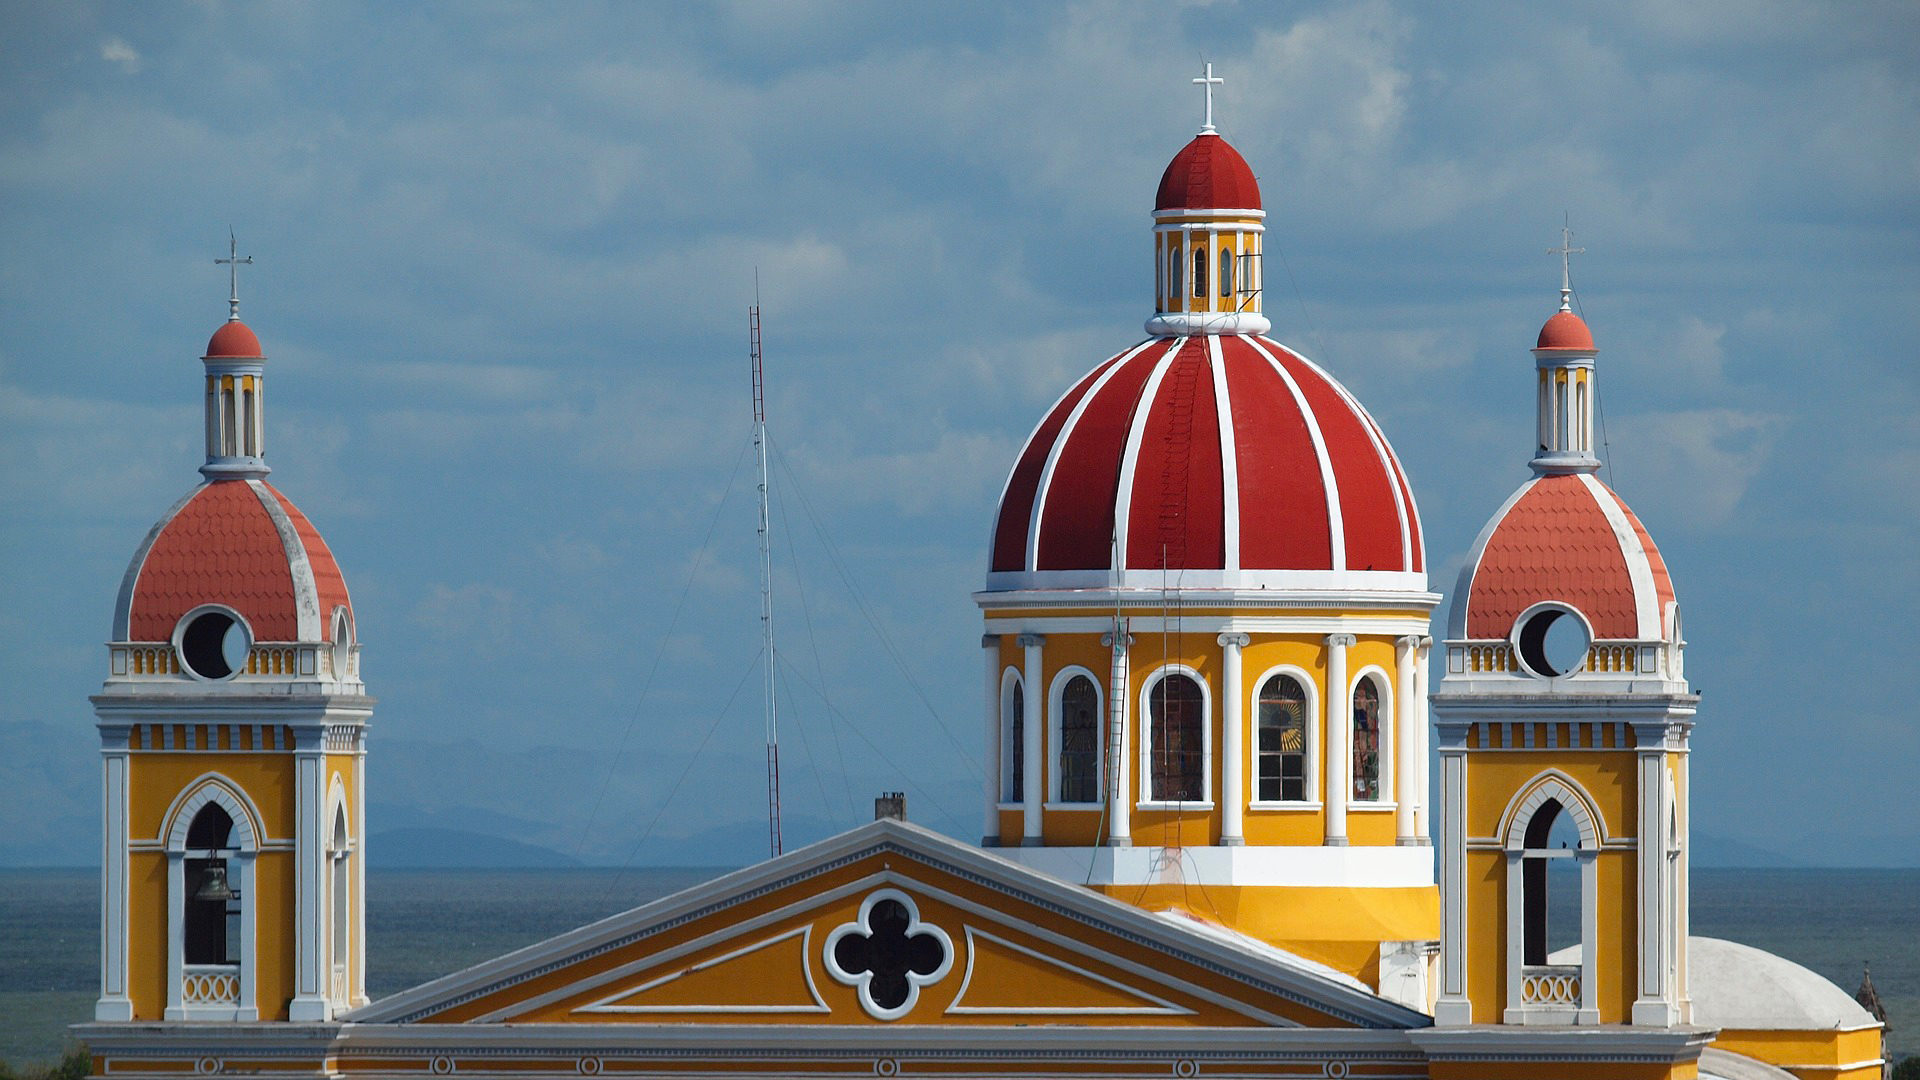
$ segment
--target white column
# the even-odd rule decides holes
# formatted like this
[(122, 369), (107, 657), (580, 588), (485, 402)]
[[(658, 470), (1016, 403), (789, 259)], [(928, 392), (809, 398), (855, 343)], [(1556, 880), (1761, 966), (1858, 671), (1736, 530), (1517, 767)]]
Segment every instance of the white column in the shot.
[(1396, 672), (1397, 684), (1393, 722), (1393, 753), (1391, 765), (1395, 799), (1396, 845), (1413, 846), (1420, 842), (1415, 820), (1416, 786), (1420, 771), (1415, 761), (1418, 720), (1416, 671), (1421, 637), (1412, 635), (1399, 638), (1396, 643)]
[(167, 928), (168, 942), (166, 1004), (162, 1019), (171, 1020), (184, 1019), (182, 984), (184, 959), (185, 851), (168, 850), (167, 855)]
[(1181, 238), (1180, 289), (1181, 304), (1178, 310), (1185, 312), (1193, 310), (1192, 300), (1193, 286), (1193, 271), (1191, 252), (1192, 226), (1182, 226), (1180, 233)]
[(351, 1003), (355, 1008), (368, 1002), (365, 986), (366, 971), (365, 890), (368, 864), (365, 812), (365, 785), (366, 733), (364, 727), (358, 731), (353, 769), (352, 821), (354, 853), (351, 866), (354, 908), (351, 921), (352, 946)]
[(1683, 752), (1678, 757), (1679, 766), (1678, 783), (1674, 796), (1677, 804), (1679, 832), (1674, 870), (1676, 877), (1673, 938), (1677, 950), (1676, 981), (1673, 991), (1679, 1011), (1679, 1023), (1692, 1024), (1692, 1002), (1690, 991), (1688, 939), (1690, 932), (1690, 787), (1689, 769), (1690, 753)]
[(1431, 784), (1429, 756), (1430, 724), (1429, 699), (1429, 669), (1432, 640), (1431, 636), (1421, 636), (1415, 671), (1414, 758), (1409, 764), (1416, 770), (1415, 795), (1415, 835), (1419, 844), (1431, 844), (1433, 835), (1428, 813)]
[(228, 863), (241, 897), (239, 1001), (234, 1018), (238, 1021), (255, 1021), (259, 1020), (258, 983), (258, 916), (259, 902), (256, 870), (258, 854), (254, 851), (240, 851)]
[(1023, 693), (1024, 701), (1023, 724), (1023, 825), (1022, 846), (1039, 846), (1042, 842), (1042, 808), (1048, 771), (1043, 748), (1043, 705), (1047, 690), (1044, 682), (1043, 655), (1044, 635), (1023, 633), (1017, 640), (1024, 650)]
[(1000, 635), (984, 634), (981, 639), (984, 663), (985, 728), (984, 733), (985, 771), (982, 846), (997, 846), (1001, 843), (1000, 832), (999, 805), (1003, 775), (1003, 751), (1000, 745), (1001, 728), (1000, 707)]
[(128, 992), (129, 902), (128, 804), (130, 753), (127, 727), (101, 728), (103, 771), (103, 800), (101, 924), (101, 992), (96, 1004), (95, 1021), (120, 1022), (133, 1020), (132, 1005)]
[(1524, 961), (1524, 858), (1521, 850), (1508, 849), (1503, 852), (1505, 879), (1505, 944), (1506, 997), (1503, 1022), (1509, 1024), (1524, 1023), (1523, 971)]
[(330, 1019), (324, 984), (325, 914), (322, 892), (325, 882), (324, 762), (325, 728), (317, 726), (295, 729), (296, 806), (295, 827), (295, 995), (289, 1004), (289, 1019), (296, 1022), (323, 1021)]
[(1581, 988), (1575, 1022), (1584, 1025), (1599, 1024), (1597, 969), (1598, 937), (1598, 894), (1597, 871), (1598, 848), (1582, 848), (1576, 853), (1581, 876), (1582, 912)]
[(1217, 642), (1223, 648), (1222, 691), (1222, 788), (1221, 792), (1222, 824), (1220, 843), (1225, 846), (1244, 845), (1243, 822), (1245, 799), (1245, 749), (1247, 718), (1242, 667), (1242, 650), (1250, 641), (1248, 634), (1228, 632), (1218, 635)]
[(1466, 776), (1465, 745), (1466, 725), (1460, 723), (1441, 733), (1441, 794), (1442, 826), (1440, 833), (1441, 951), (1440, 993), (1435, 1008), (1436, 1024), (1461, 1025), (1472, 1023), (1472, 1008), (1466, 984), (1465, 849), (1464, 829)]
[(1347, 846), (1347, 807), (1351, 783), (1349, 775), (1351, 763), (1350, 738), (1351, 713), (1347, 669), (1347, 649), (1356, 642), (1355, 635), (1331, 633), (1326, 639), (1328, 653), (1325, 719), (1326, 724), (1324, 798), (1326, 821), (1325, 845), (1330, 846)]
[(1633, 724), (1637, 749), (1639, 794), (1637, 850), (1638, 878), (1638, 996), (1632, 1007), (1633, 1024), (1669, 1027), (1677, 1021), (1677, 1010), (1667, 994), (1668, 939), (1671, 915), (1667, 901), (1667, 805), (1665, 755), (1665, 724)]
[(1108, 819), (1107, 845), (1113, 847), (1130, 847), (1131, 782), (1129, 765), (1132, 743), (1127, 731), (1130, 694), (1129, 663), (1128, 655), (1131, 638), (1122, 621), (1118, 634), (1103, 635), (1103, 643), (1112, 649), (1108, 698), (1109, 724), (1106, 748), (1109, 756)]

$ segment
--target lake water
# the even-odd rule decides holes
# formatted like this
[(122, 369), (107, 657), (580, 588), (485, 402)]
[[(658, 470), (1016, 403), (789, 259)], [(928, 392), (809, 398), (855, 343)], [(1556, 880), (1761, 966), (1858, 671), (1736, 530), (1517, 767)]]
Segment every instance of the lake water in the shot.
[[(712, 878), (723, 870), (649, 868), (629, 870), (414, 871), (376, 870), (368, 880), (369, 993), (380, 997)], [(1837, 982), (1850, 993), (1859, 985), (1862, 962), (1871, 962), (1874, 980), (1892, 1019), (1895, 1054), (1920, 1052), (1920, 870), (1695, 870), (1692, 916), (1694, 934), (1736, 940), (1785, 956)], [(0, 870), (0, 1059), (17, 1064), (56, 1057), (66, 1044), (65, 1024), (89, 1019), (98, 984), (98, 874), (90, 870)]]

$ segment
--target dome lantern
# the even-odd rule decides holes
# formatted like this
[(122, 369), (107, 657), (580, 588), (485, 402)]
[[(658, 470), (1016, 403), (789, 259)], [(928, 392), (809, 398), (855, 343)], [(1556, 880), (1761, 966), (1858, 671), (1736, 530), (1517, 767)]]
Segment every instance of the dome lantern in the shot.
[(1243, 157), (1218, 133), (1213, 122), (1213, 87), (1223, 82), (1208, 63), (1203, 76), (1192, 80), (1205, 90), (1205, 120), (1198, 134), (1170, 161), (1157, 188), (1154, 212), (1156, 311), (1145, 327), (1156, 338), (1194, 334), (1265, 334), (1272, 326), (1261, 312), (1261, 241), (1264, 215), (1257, 181)]
[(230, 255), (214, 263), (230, 267), (229, 319), (211, 336), (202, 359), (205, 369), (205, 393), (204, 398), (206, 462), (199, 471), (209, 479), (265, 477), (271, 470), (264, 461), (264, 354), (258, 338), (240, 319), (237, 291), (237, 265), (253, 263), (252, 256), (238, 257), (237, 242), (230, 230)]
[(1537, 373), (1537, 447), (1531, 465), (1538, 474), (1593, 473), (1601, 466), (1593, 448), (1593, 416), (1596, 390), (1594, 361), (1598, 351), (1586, 323), (1571, 308), (1570, 255), (1586, 252), (1571, 245), (1572, 231), (1564, 226), (1561, 247), (1548, 249), (1548, 253), (1561, 255), (1563, 266), (1560, 308), (1542, 327), (1533, 350)]

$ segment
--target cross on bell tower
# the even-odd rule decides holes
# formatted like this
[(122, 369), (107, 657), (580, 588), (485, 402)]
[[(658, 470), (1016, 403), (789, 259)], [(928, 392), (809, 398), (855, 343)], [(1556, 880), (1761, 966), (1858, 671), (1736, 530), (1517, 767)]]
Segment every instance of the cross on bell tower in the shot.
[(228, 265), (230, 269), (230, 308), (229, 321), (238, 321), (237, 270), (238, 265), (245, 264), (251, 265), (254, 261), (252, 256), (241, 257), (237, 256), (237, 241), (230, 227), (230, 256), (223, 259), (217, 258), (213, 261), (218, 265)]
[(1192, 83), (1203, 86), (1205, 97), (1204, 123), (1200, 134), (1217, 134), (1212, 118), (1213, 108), (1213, 87), (1224, 83), (1224, 79), (1213, 74), (1212, 64), (1208, 61), (1205, 65), (1205, 74), (1201, 77), (1193, 78)]
[(1571, 244), (1573, 232), (1563, 223), (1561, 247), (1547, 249), (1547, 253), (1561, 255), (1563, 264), (1563, 284), (1561, 288), (1561, 305), (1559, 310), (1563, 312), (1571, 312), (1570, 255), (1585, 253), (1585, 247), (1574, 248)]

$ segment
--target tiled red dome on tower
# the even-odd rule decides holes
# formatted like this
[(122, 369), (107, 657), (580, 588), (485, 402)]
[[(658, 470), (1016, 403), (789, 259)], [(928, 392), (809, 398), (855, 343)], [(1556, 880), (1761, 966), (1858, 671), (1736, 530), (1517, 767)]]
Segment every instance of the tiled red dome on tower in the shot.
[(259, 641), (327, 641), (331, 615), (336, 608), (352, 609), (347, 586), (329, 548), (309, 520), (290, 500), (264, 481), (235, 479), (210, 482), (195, 489), (158, 522), (133, 560), (122, 583), (112, 634), (115, 641), (167, 641), (183, 615), (204, 604), (223, 604), (242, 615)]
[(1657, 640), (1669, 636), (1666, 618), (1676, 593), (1661, 554), (1637, 517), (1612, 490), (1589, 473), (1548, 473), (1525, 483), (1492, 519), (1475, 544), (1462, 571), (1452, 617), (1451, 637), (1485, 640), (1507, 639), (1521, 613), (1536, 604), (1553, 600), (1575, 608), (1589, 621), (1596, 639)]
[(1537, 338), (1536, 349), (1546, 350), (1595, 351), (1596, 347), (1589, 327), (1579, 316), (1569, 311), (1560, 311), (1551, 316), (1544, 324)]
[(1045, 416), (1017, 460), (1003, 493), (994, 533), (990, 570), (995, 574), (1039, 575), (1030, 584), (1040, 584), (1057, 571), (1196, 571), (1185, 582), (1235, 585), (1240, 571), (1425, 572), (1418, 513), (1403, 470), (1379, 428), (1358, 402), (1325, 371), (1274, 341), (1243, 335), (1211, 335), (1149, 341), (1106, 361), (1078, 382)]
[(225, 323), (210, 337), (204, 357), (213, 358), (258, 358), (264, 355), (260, 341), (251, 329), (237, 318)]
[(1202, 134), (1194, 138), (1171, 161), (1164, 172), (1156, 192), (1155, 210), (1224, 209), (1259, 210), (1263, 208), (1257, 180), (1244, 158), (1223, 138), (1215, 134)]

